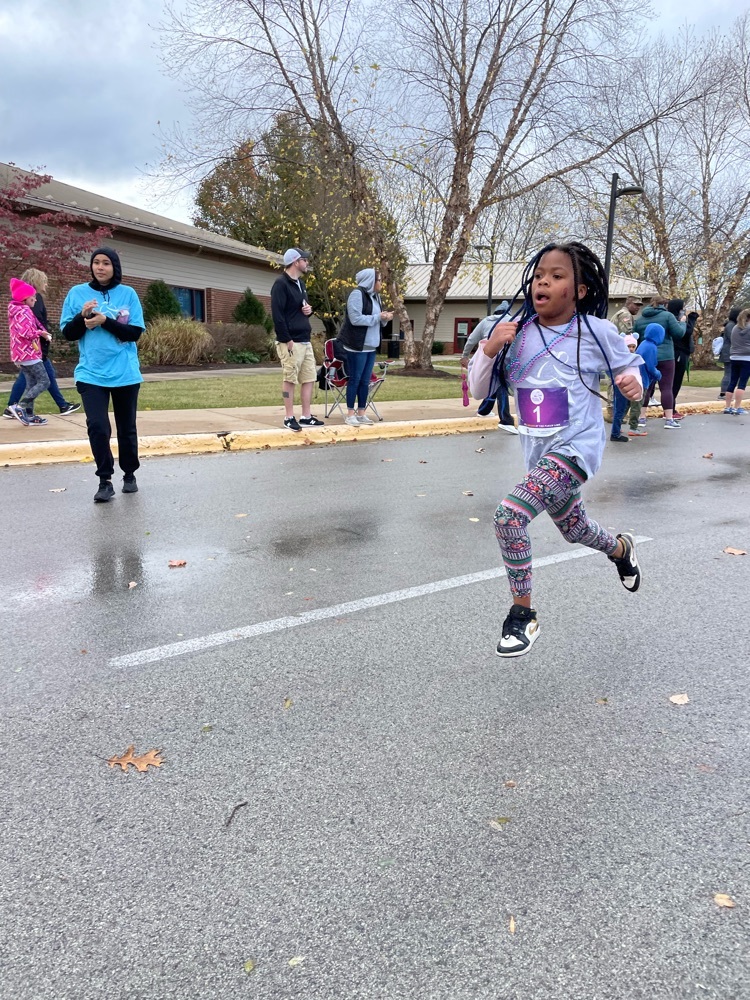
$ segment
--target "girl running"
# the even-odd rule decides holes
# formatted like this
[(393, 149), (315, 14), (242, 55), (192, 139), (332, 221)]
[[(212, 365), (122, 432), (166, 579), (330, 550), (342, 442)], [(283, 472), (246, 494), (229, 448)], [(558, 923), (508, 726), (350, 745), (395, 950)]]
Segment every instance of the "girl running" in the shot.
[(468, 370), (472, 396), (481, 400), (500, 387), (514, 387), (527, 476), (503, 499), (495, 514), (495, 527), (514, 602), (504, 622), (496, 654), (509, 658), (526, 654), (539, 636), (539, 623), (532, 605), (532, 566), (529, 522), (546, 509), (565, 539), (604, 552), (615, 565), (625, 589), (636, 592), (641, 576), (632, 535), (625, 533), (614, 536), (588, 517), (580, 495), (581, 487), (600, 467), (606, 439), (598, 385), (603, 364), (608, 368), (616, 386), (630, 400), (640, 399), (643, 389), (639, 373), (640, 355), (631, 355), (614, 325), (606, 320), (608, 289), (607, 277), (598, 258), (582, 243), (546, 245), (525, 267), (522, 285), (524, 303), (517, 322), (498, 322), (488, 339), (481, 342)]

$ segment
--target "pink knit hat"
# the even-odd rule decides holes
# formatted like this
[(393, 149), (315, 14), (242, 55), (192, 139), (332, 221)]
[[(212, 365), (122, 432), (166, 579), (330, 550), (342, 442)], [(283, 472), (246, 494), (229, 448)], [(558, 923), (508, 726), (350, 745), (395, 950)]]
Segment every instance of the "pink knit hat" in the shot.
[(10, 278), (10, 291), (11, 297), (14, 302), (21, 302), (25, 299), (36, 295), (36, 289), (28, 283), (16, 278)]
[(625, 345), (629, 347), (637, 345), (637, 339), (633, 336), (627, 333), (624, 338)]

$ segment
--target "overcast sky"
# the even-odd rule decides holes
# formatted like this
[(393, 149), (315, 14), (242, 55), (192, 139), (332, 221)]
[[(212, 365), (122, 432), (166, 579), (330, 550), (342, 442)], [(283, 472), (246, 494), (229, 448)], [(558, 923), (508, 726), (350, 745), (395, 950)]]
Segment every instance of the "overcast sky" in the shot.
[[(147, 171), (161, 160), (160, 127), (190, 123), (180, 86), (163, 73), (159, 54), (157, 25), (162, 15), (163, 0), (3, 0), (0, 9), (0, 162), (11, 161), (27, 169), (43, 168), (56, 179), (188, 222), (191, 200), (187, 192), (175, 199), (155, 198)], [(653, 31), (675, 32), (687, 21), (704, 30), (714, 24), (728, 24), (745, 9), (744, 0), (653, 0), (659, 18), (653, 24)]]

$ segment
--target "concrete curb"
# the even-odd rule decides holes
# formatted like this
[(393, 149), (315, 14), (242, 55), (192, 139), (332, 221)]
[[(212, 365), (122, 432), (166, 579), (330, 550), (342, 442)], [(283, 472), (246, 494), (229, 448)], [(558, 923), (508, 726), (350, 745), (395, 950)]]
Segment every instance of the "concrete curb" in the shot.
[[(344, 424), (292, 433), (284, 429), (267, 429), (227, 432), (144, 436), (139, 439), (140, 457), (217, 453), (226, 451), (265, 450), (365, 441), (485, 432), (495, 429), (497, 417), (470, 417), (397, 421), (356, 428)], [(0, 466), (15, 466), (77, 462), (90, 463), (92, 459), (88, 440), (27, 442), (15, 444), (0, 444)], [(722, 401), (680, 405), (680, 412), (687, 414), (704, 414), (720, 412), (725, 408)], [(648, 418), (663, 417), (662, 407), (650, 407), (645, 412)], [(116, 441), (112, 447), (116, 455)]]
[[(399, 421), (356, 428), (346, 425), (328, 426), (296, 433), (283, 429), (269, 429), (220, 433), (205, 433), (146, 436), (139, 438), (140, 457), (212, 453), (228, 451), (263, 450), (313, 446), (370, 440), (382, 440), (468, 433), (485, 432), (497, 426), (497, 417), (474, 417), (431, 420)], [(0, 466), (45, 464), (75, 462), (91, 462), (92, 458), (88, 440), (41, 442), (0, 445)], [(113, 440), (113, 452), (117, 453), (117, 443)]]

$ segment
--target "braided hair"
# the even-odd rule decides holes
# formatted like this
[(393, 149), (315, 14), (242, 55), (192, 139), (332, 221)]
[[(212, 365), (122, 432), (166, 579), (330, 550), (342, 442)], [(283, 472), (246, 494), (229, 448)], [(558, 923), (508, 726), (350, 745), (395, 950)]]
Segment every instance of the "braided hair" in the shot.
[(585, 296), (576, 302), (577, 338), (576, 366), (579, 379), (591, 393), (602, 398), (601, 394), (590, 388), (583, 379), (580, 366), (581, 328), (581, 315), (591, 315), (606, 319), (608, 307), (608, 280), (602, 264), (596, 254), (585, 245), (579, 242), (572, 241), (564, 243), (550, 243), (543, 247), (527, 264), (522, 275), (521, 293), (523, 297), (523, 304), (513, 318), (522, 324), (535, 315), (532, 292), (533, 277), (542, 257), (549, 252), (556, 250), (565, 254), (570, 258), (572, 266), (575, 294), (577, 298), (579, 284), (584, 284), (587, 290)]

